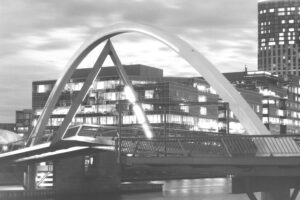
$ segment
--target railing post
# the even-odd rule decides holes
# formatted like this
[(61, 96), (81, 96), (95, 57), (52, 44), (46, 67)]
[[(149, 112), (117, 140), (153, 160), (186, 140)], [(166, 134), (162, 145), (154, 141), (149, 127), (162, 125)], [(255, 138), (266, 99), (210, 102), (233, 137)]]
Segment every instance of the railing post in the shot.
[(299, 186), (295, 188), (294, 189), (294, 190), (290, 199), (291, 200), (296, 200), (297, 197), (300, 189), (300, 186)]
[(180, 140), (178, 139), (177, 141), (181, 149), (184, 156), (188, 156), (188, 155), (182, 144)]
[(166, 115), (167, 117), (166, 112), (166, 108), (164, 105), (164, 154), (166, 158), (167, 154), (167, 143), (166, 138), (167, 140), (166, 129)]
[(118, 136), (115, 140), (115, 149), (117, 156), (117, 163), (120, 164), (121, 164), (121, 138)]
[(135, 157), (136, 153), (137, 152), (140, 141), (139, 139), (136, 143), (136, 145), (133, 153), (133, 157)]
[(225, 142), (224, 143), (224, 138), (221, 138), (221, 141), (225, 149), (228, 156), (231, 157), (232, 157), (232, 155), (229, 150)]
[(253, 192), (248, 192), (247, 195), (248, 196), (250, 200), (257, 200), (257, 199)]

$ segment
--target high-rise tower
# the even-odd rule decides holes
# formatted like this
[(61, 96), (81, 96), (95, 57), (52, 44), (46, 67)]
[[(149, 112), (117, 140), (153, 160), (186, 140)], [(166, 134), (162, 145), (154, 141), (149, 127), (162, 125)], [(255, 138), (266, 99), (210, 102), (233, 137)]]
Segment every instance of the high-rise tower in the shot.
[(293, 75), (300, 75), (300, 34), (299, 36), (300, 28), (300, 0), (259, 0), (258, 3), (258, 70), (262, 70), (276, 73), (282, 75), (292, 74)]

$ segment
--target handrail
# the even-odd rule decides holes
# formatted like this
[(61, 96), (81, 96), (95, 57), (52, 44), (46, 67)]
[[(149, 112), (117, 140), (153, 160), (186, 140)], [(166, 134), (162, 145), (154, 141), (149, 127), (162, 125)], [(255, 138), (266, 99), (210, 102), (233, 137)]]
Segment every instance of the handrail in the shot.
[(283, 156), (300, 156), (300, 148), (297, 140), (300, 136), (298, 135), (266, 135), (251, 136), (247, 135), (225, 135), (221, 136), (203, 135), (204, 136), (184, 137), (154, 138), (150, 140), (146, 138), (128, 137), (119, 138), (120, 148), (121, 153), (137, 157), (140, 156), (144, 157), (170, 156), (215, 156), (230, 157), (243, 156), (260, 157)]

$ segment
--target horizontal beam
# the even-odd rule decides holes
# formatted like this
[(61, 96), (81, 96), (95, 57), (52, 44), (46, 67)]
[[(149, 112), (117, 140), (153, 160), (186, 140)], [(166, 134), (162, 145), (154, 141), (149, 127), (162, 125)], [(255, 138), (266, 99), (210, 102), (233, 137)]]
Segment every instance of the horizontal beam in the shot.
[(200, 165), (233, 166), (271, 166), (300, 167), (300, 157), (230, 157), (208, 156), (199, 155), (199, 157), (160, 157), (127, 157), (128, 164), (134, 164), (157, 165)]

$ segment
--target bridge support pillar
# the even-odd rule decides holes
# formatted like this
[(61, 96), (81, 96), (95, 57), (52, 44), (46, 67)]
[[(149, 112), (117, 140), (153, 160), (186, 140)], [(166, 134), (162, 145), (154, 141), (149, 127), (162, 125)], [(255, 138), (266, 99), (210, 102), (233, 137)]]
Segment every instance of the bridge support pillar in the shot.
[[(255, 200), (256, 198), (253, 193), (256, 192), (261, 192), (261, 200), (295, 200), (297, 196), (299, 191), (300, 181), (299, 177), (274, 177), (252, 176), (248, 176), (250, 177), (244, 176), (246, 177), (236, 177), (232, 178), (232, 193), (236, 194), (241, 193), (246, 193), (251, 200)], [(295, 188), (293, 193), (291, 196), (290, 191)]]
[(120, 181), (119, 166), (117, 162), (117, 153), (113, 152), (105, 151), (88, 152), (77, 155), (76, 154), (60, 159), (53, 161), (54, 169), (54, 188), (55, 192), (59, 195), (80, 194), (92, 194), (96, 193), (117, 191), (120, 185)]
[(261, 194), (261, 200), (290, 200), (290, 189), (278, 189), (280, 190), (266, 191), (262, 191)]
[(36, 189), (35, 186), (36, 168), (35, 164), (28, 164), (26, 173), (25, 174), (24, 181), (25, 189), (28, 190), (34, 190)]

